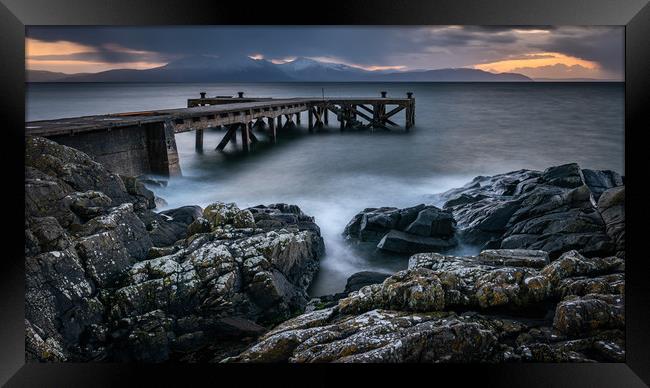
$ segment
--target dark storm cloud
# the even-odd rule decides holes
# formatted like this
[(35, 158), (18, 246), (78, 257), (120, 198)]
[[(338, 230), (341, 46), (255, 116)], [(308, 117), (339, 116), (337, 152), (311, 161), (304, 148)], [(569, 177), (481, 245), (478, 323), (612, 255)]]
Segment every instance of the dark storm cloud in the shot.
[(599, 63), (606, 70), (618, 73), (622, 73), (624, 64), (624, 30), (619, 27), (593, 27), (573, 28), (567, 27), (562, 33), (552, 35), (548, 42), (535, 46), (542, 50), (558, 52)]

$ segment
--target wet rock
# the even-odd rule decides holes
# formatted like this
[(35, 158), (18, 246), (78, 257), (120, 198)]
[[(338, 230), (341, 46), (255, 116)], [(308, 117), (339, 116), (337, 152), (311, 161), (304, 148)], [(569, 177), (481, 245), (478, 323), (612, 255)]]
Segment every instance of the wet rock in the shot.
[(198, 206), (184, 206), (177, 208), (163, 211), (156, 213), (149, 211), (139, 214), (145, 225), (154, 246), (160, 247), (169, 246), (182, 239), (188, 237), (188, 226), (201, 217), (202, 209)]
[(152, 209), (156, 207), (156, 198), (153, 192), (145, 187), (144, 183), (140, 181), (137, 177), (127, 176), (123, 175), (119, 175), (124, 185), (127, 192), (133, 196), (135, 200), (133, 202), (136, 210), (145, 209)]
[(509, 249), (489, 249), (481, 251), (478, 257), (483, 263), (492, 263), (496, 265), (511, 266), (519, 266), (535, 268), (541, 268), (548, 264), (549, 264), (549, 257), (547, 252), (539, 250)]
[(192, 222), (187, 228), (187, 238), (196, 234), (207, 233), (211, 231), (211, 225), (209, 221), (203, 217), (199, 217)]
[(238, 228), (249, 228), (255, 226), (253, 217), (250, 211), (243, 211), (238, 208), (236, 204), (230, 203), (215, 202), (215, 203), (208, 205), (203, 211), (203, 218), (207, 219), (213, 228), (223, 226), (228, 224), (233, 225), (236, 223)]
[(616, 255), (625, 258), (625, 186), (620, 186), (604, 191), (598, 200), (598, 209), (605, 223), (607, 233), (616, 246)]
[(25, 340), (26, 361), (36, 361), (55, 362), (66, 361), (67, 359), (61, 346), (61, 344), (51, 337), (46, 340), (42, 338), (42, 333), (38, 328), (33, 326), (28, 320), (25, 320), (26, 333)]
[(120, 242), (124, 247), (130, 256), (137, 260), (141, 260), (147, 258), (147, 253), (152, 244), (151, 239), (143, 223), (134, 212), (132, 204), (127, 203), (111, 209), (108, 214), (94, 218), (84, 224), (82, 228), (78, 233), (78, 237), (83, 237), (106, 232), (110, 232), (109, 239)]
[(411, 253), (433, 251), (443, 251), (448, 250), (454, 247), (458, 244), (457, 240), (454, 238), (445, 239), (437, 237), (424, 237), (403, 232), (396, 230), (390, 230), (380, 241), (377, 246), (379, 248), (388, 251), (399, 253)]
[(370, 271), (362, 271), (354, 274), (350, 276), (347, 280), (346, 285), (344, 291), (345, 294), (355, 291), (357, 291), (361, 288), (368, 285), (382, 283), (390, 274), (383, 273)]
[(261, 341), (251, 347), (238, 356), (229, 358), (224, 362), (405, 362), (481, 362), (503, 360), (504, 353), (497, 342), (507, 326), (502, 322), (492, 321), (476, 316), (458, 316), (453, 313), (426, 313), (410, 314), (396, 311), (372, 310), (356, 316), (338, 315), (335, 309), (326, 309), (307, 314), (286, 322), (262, 337)]
[(614, 294), (625, 295), (625, 277), (624, 273), (615, 273), (601, 276), (593, 277), (582, 276), (567, 278), (559, 282), (555, 288), (555, 293), (557, 297), (562, 298), (571, 295), (583, 296), (589, 294)]
[(583, 169), (582, 171), (585, 183), (589, 188), (593, 195), (594, 201), (598, 202), (602, 193), (614, 187), (623, 186), (623, 178), (617, 173), (610, 170), (599, 170)]
[(606, 232), (606, 225), (595, 205), (594, 198), (599, 196), (603, 187), (618, 183), (616, 175), (608, 171), (581, 170), (576, 163), (552, 167), (544, 171), (521, 170), (489, 177), (478, 177), (463, 187), (440, 194), (440, 199), (445, 201), (444, 209), (451, 210), (457, 222), (460, 240), (473, 244), (487, 244), (492, 248), (542, 250), (548, 252), (552, 261), (564, 252), (575, 249), (588, 256), (605, 256), (615, 253), (615, 244)]
[(28, 220), (27, 230), (31, 236), (35, 239), (34, 244), (37, 246), (32, 250), (32, 254), (36, 254), (42, 252), (63, 250), (69, 247), (71, 243), (71, 239), (65, 231), (54, 217), (36, 217)]
[(625, 324), (624, 295), (618, 295), (588, 294), (582, 297), (568, 297), (558, 304), (553, 322), (553, 327), (561, 333), (573, 336), (578, 336), (598, 330), (607, 329), (616, 329), (625, 330)]
[(431, 206), (425, 208), (418, 212), (415, 220), (404, 229), (404, 232), (411, 234), (427, 237), (444, 236), (452, 236), (455, 229), (455, 222), (451, 213), (442, 210)]
[(540, 272), (553, 286), (557, 286), (563, 279), (588, 275), (595, 276), (615, 272), (624, 272), (625, 268), (625, 261), (617, 257), (597, 258), (586, 258), (574, 250), (565, 253), (557, 260), (542, 269)]
[(35, 169), (65, 184), (64, 188), (70, 188), (69, 192), (75, 191), (84, 192), (91, 190), (100, 191), (113, 200), (113, 206), (128, 202), (133, 202), (134, 198), (128, 193), (124, 184), (118, 175), (110, 172), (83, 152), (74, 149), (44, 138), (28, 136), (25, 140), (25, 165)]
[(75, 192), (70, 194), (63, 199), (63, 201), (69, 203), (69, 206), (72, 211), (83, 220), (86, 221), (95, 217), (105, 214), (112, 205), (112, 200), (102, 192), (91, 190), (84, 192)]
[[(568, 252), (558, 260), (539, 268), (548, 258), (543, 252), (527, 251), (490, 251), (476, 256), (456, 257), (433, 253), (420, 253), (412, 256), (407, 270), (398, 272), (378, 284), (367, 285), (341, 299), (333, 306), (316, 306), (329, 303), (321, 298), (313, 303), (312, 310), (277, 326), (237, 357), (226, 358), (225, 362), (459, 362), (477, 361), (502, 362), (509, 361), (564, 362), (618, 361), (625, 357), (621, 315), (622, 295), (595, 295), (575, 296), (603, 284), (619, 291), (624, 285), (620, 258), (587, 258), (574, 251)], [(548, 318), (531, 320), (525, 311), (531, 307), (553, 305), (555, 298), (566, 293), (571, 295), (557, 306), (557, 311)], [(469, 311), (459, 315), (451, 310), (481, 309), (481, 314)], [(508, 307), (508, 319), (494, 315)]]
[(432, 206), (421, 204), (414, 207), (402, 209), (388, 207), (378, 208), (368, 208), (357, 214), (348, 224), (342, 234), (347, 238), (362, 241), (378, 241), (377, 248), (399, 253), (409, 253), (445, 250), (457, 245), (457, 241), (454, 237), (455, 223), (451, 213)]
[(253, 216), (256, 227), (266, 230), (270, 230), (274, 229), (292, 227), (298, 228), (298, 230), (309, 230), (320, 235), (320, 228), (316, 224), (313, 217), (306, 215), (298, 206), (285, 204), (272, 204), (268, 206), (260, 205), (247, 209)]
[(86, 272), (99, 287), (108, 287), (121, 279), (123, 275), (127, 272), (131, 265), (135, 263), (136, 259), (130, 255), (128, 251), (119, 237), (113, 230), (109, 230), (78, 239), (75, 243), (75, 248), (83, 262)]
[[(57, 354), (55, 358), (75, 359), (80, 351), (79, 346), (82, 334), (87, 326), (93, 323), (101, 322), (104, 308), (102, 304), (95, 296), (95, 287), (91, 280), (87, 278), (80, 260), (72, 248), (60, 251), (52, 251), (26, 257), (25, 268), (26, 281), (25, 294), (25, 316), (33, 329), (38, 328), (38, 338), (32, 335), (33, 345), (40, 347), (40, 341), (46, 342), (48, 348), (56, 349)], [(31, 349), (38, 354), (42, 354), (36, 349)]]

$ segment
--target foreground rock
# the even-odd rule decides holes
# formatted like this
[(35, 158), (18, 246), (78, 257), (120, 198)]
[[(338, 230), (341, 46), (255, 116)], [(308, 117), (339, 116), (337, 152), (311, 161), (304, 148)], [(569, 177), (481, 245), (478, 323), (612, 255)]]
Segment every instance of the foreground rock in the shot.
[[(574, 251), (567, 252), (559, 259), (540, 268), (540, 252), (518, 252), (493, 250), (477, 257), (453, 257), (434, 253), (413, 255), (408, 268), (386, 279), (383, 283), (366, 286), (342, 299), (335, 306), (307, 313), (283, 323), (261, 337), (260, 341), (237, 356), (224, 360), (230, 362), (474, 362), (538, 361), (555, 362), (578, 361), (620, 361), (624, 359), (624, 320), (622, 274), (624, 263), (619, 257), (587, 258)], [(570, 287), (588, 278), (612, 282), (608, 295), (587, 293), (588, 287)], [(530, 308), (545, 307), (551, 304), (551, 318), (531, 316)], [(455, 313), (458, 308), (477, 310), (481, 312)], [(508, 319), (501, 317), (498, 312), (509, 308)], [(568, 296), (559, 296), (569, 290), (574, 291)]]
[[(51, 361), (140, 361), (155, 362), (169, 360), (201, 361), (226, 356), (241, 349), (254, 338), (266, 331), (265, 325), (275, 324), (303, 311), (308, 299), (306, 290), (318, 268), (324, 247), (318, 226), (296, 206), (281, 204), (241, 210), (234, 204), (215, 203), (204, 208), (190, 206), (153, 213), (154, 197), (137, 181), (110, 173), (83, 153), (41, 138), (27, 138), (25, 193), (26, 327), (26, 356), (28, 360)], [(269, 214), (281, 223), (268, 224), (254, 218), (257, 213)]]
[(588, 256), (600, 256), (614, 254), (620, 249), (609, 234), (615, 234), (617, 221), (609, 220), (612, 225), (610, 233), (602, 214), (609, 203), (605, 195), (605, 206), (596, 206), (597, 201), (607, 190), (622, 185), (623, 179), (613, 171), (582, 170), (576, 163), (548, 168), (544, 171), (521, 170), (489, 177), (478, 177), (463, 187), (443, 193), (440, 198), (445, 201), (444, 209), (451, 211), (456, 219), (462, 241), (474, 244), (484, 244), (485, 248), (534, 249), (546, 251), (553, 260), (563, 252), (575, 249)]
[(377, 247), (384, 250), (400, 253), (411, 253), (429, 251), (441, 251), (456, 247), (457, 241), (454, 236), (455, 228), (455, 222), (450, 212), (444, 211), (433, 206), (427, 206), (421, 204), (410, 208), (401, 209), (390, 207), (364, 209), (353, 218), (345, 228), (343, 235), (350, 239), (355, 239), (361, 241), (379, 242)]

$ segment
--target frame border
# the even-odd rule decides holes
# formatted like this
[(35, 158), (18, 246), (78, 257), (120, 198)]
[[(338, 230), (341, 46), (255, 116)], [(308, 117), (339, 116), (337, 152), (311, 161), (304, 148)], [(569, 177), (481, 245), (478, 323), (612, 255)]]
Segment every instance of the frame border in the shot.
[[(267, 3), (260, 12), (254, 13), (250, 4), (203, 2), (184, 3), (180, 0), (111, 0), (0, 0), (0, 46), (3, 50), (0, 65), (0, 110), (3, 120), (5, 146), (1, 155), (8, 187), (5, 196), (10, 202), (3, 213), (11, 221), (25, 216), (15, 203), (24, 203), (24, 168), (16, 159), (24, 160), (25, 83), (24, 38), (26, 25), (195, 25), (209, 24), (276, 25), (316, 24), (325, 25), (434, 25), (438, 24), (499, 25), (625, 25), (625, 150), (627, 207), (626, 364), (480, 364), (464, 365), (342, 366), (291, 366), (237, 365), (233, 366), (164, 364), (160, 365), (113, 364), (24, 364), (24, 253), (18, 243), (11, 243), (9, 252), (3, 256), (0, 278), (0, 385), (8, 381), (8, 386), (36, 386), (56, 384), (62, 386), (107, 386), (135, 382), (137, 376), (147, 375), (146, 383), (185, 384), (197, 378), (226, 382), (224, 374), (243, 382), (269, 382), (276, 379), (286, 384), (347, 384), (350, 380), (343, 376), (355, 371), (366, 383), (403, 383), (410, 376), (428, 377), (433, 382), (444, 376), (460, 381), (507, 385), (592, 387), (599, 386), (645, 386), (650, 383), (650, 334), (647, 328), (650, 321), (650, 288), (647, 276), (649, 266), (641, 247), (650, 213), (644, 202), (643, 182), (644, 168), (644, 132), (650, 129), (650, 117), (646, 112), (650, 104), (650, 9), (647, 0), (612, 1), (608, 0), (493, 0), (488, 3), (465, 0), (424, 1), (388, 0), (365, 0), (323, 4), (317, 12), (313, 4), (302, 2), (285, 2), (281, 5)], [(25, 241), (21, 229), (6, 221), (5, 242)]]

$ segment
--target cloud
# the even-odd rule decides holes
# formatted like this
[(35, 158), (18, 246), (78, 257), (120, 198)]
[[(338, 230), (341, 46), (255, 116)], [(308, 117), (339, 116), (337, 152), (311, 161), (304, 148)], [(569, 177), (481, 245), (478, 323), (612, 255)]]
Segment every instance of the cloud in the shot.
[[(48, 43), (67, 42), (93, 49), (74, 52), (39, 54), (34, 55), (64, 55), (55, 60), (66, 60), (65, 54), (71, 60), (95, 60), (104, 63), (124, 63), (129, 60), (136, 62), (163, 63), (188, 55), (250, 56), (263, 57), (277, 62), (301, 56), (339, 58), (341, 62), (365, 68), (398, 67), (409, 69), (426, 69), (452, 67), (465, 67), (517, 58), (532, 53), (553, 52), (597, 63), (612, 78), (623, 78), (623, 27), (513, 26), (424, 26), (402, 27), (306, 26), (179, 26), (157, 27), (27, 27), (27, 37)], [(56, 58), (41, 57), (42, 61)]]

